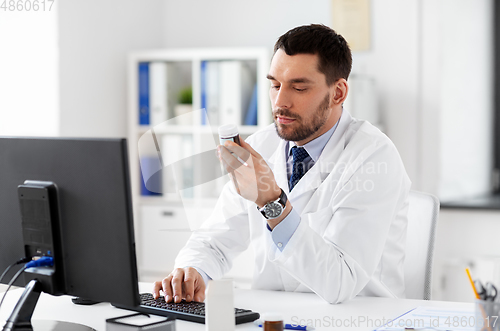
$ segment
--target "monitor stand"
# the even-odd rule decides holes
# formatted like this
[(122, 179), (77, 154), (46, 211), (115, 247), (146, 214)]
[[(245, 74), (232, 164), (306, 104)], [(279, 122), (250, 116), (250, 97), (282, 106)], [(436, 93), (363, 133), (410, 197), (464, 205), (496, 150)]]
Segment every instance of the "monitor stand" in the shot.
[(37, 320), (31, 321), (32, 316), (41, 292), (41, 284), (36, 280), (31, 280), (26, 286), (24, 291), (17, 303), (13, 311), (3, 327), (3, 331), (53, 331), (57, 330), (86, 331), (95, 331), (95, 329), (79, 324), (67, 322), (44, 320)]

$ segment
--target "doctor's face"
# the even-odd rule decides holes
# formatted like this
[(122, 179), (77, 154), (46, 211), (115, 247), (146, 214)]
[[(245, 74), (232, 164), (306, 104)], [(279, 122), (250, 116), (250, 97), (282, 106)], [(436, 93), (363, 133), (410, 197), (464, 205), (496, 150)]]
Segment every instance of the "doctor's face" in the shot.
[(325, 75), (318, 70), (318, 56), (313, 54), (299, 54), (290, 56), (280, 49), (274, 55), (268, 76), (271, 83), (270, 94), (274, 121), (278, 135), (283, 139), (296, 142), (300, 146), (314, 139), (329, 130), (334, 124), (340, 115), (331, 108), (331, 96), (334, 92), (334, 83), (331, 87), (327, 87)]

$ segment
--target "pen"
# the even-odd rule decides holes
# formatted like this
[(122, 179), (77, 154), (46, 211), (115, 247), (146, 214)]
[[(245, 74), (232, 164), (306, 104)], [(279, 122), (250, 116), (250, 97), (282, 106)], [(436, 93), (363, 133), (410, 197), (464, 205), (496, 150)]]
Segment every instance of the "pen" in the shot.
[[(314, 330), (314, 328), (309, 326), (305, 326), (290, 324), (284, 324), (284, 329), (291, 330), (306, 330), (306, 331), (310, 330)], [(263, 327), (262, 322), (261, 320), (257, 320), (253, 322), (255, 323), (254, 324), (259, 327)]]
[(475, 295), (477, 300), (481, 299), (476, 289), (476, 287), (473, 280), (472, 279), (472, 278), (470, 274), (469, 268), (467, 268), (465, 269), (469, 280), (473, 289)]
[[(481, 298), (478, 293), (475, 285), (470, 274), (469, 268), (464, 269), (466, 270), (467, 275), (472, 287), (477, 300), (481, 300)], [(484, 309), (483, 305), (479, 304), (479, 307), (481, 311), (482, 316), (484, 320), (488, 319), (489, 317), (486, 313)], [(492, 330), (491, 326), (489, 326), (488, 325), (487, 330), (490, 331)]]

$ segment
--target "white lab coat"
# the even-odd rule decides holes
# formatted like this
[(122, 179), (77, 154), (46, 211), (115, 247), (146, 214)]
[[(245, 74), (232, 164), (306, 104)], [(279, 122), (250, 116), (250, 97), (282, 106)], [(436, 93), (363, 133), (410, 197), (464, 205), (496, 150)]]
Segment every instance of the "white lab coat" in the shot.
[(258, 211), (255, 204), (240, 197), (231, 182), (225, 186), (213, 213), (205, 223), (201, 231), (195, 232), (176, 258), (176, 267), (194, 266), (201, 269), (214, 279), (221, 278), (231, 267), (231, 261), (251, 244), (255, 254), (255, 265), (252, 289), (315, 292), (329, 303), (338, 303), (360, 295), (404, 298), (404, 287), (403, 270), (407, 223), (408, 197), (411, 184), (395, 146), (385, 135), (368, 122), (352, 118), (348, 112), (344, 110), (336, 130), (316, 163), (304, 176), (290, 193), (288, 189), (285, 159), (285, 141), (279, 138), (273, 124), (249, 137), (247, 141), (264, 158), (271, 168), (278, 184), (286, 193), (293, 207), (300, 215), (302, 221), (281, 253), (273, 241), (265, 219)]

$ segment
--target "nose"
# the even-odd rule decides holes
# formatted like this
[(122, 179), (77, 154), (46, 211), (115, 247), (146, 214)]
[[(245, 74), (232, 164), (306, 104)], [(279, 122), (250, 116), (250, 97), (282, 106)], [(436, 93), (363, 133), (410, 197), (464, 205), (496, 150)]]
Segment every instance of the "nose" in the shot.
[(290, 108), (292, 105), (292, 101), (290, 95), (286, 90), (286, 89), (282, 87), (277, 91), (275, 91), (274, 100), (274, 104), (275, 108)]

